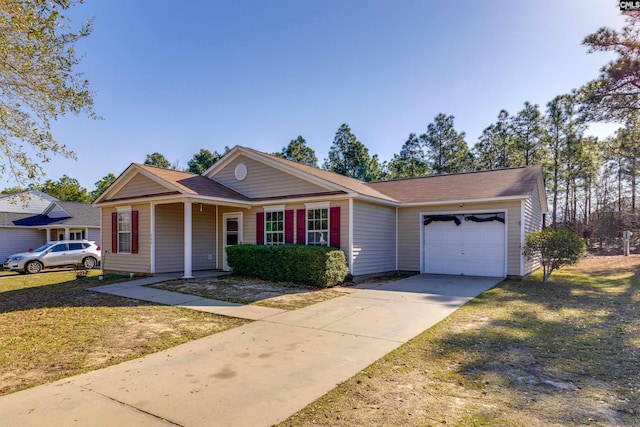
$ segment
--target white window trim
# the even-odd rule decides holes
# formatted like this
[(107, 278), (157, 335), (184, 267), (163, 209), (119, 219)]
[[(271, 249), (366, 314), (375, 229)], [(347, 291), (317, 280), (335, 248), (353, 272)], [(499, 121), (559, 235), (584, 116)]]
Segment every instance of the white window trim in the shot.
[(263, 209), (264, 212), (275, 212), (280, 211), (284, 212), (285, 210), (285, 205), (273, 205), (271, 206), (264, 206)]
[(324, 208), (329, 209), (330, 207), (330, 202), (315, 202), (313, 203), (305, 203), (306, 210), (315, 209), (320, 209)]
[(119, 219), (119, 213), (129, 213), (130, 227), (132, 227), (132, 206), (122, 206), (116, 208), (118, 216), (117, 227), (118, 225), (117, 236), (117, 254), (132, 254), (133, 234), (132, 229), (128, 232), (130, 236), (129, 251), (126, 252), (120, 251), (120, 240)]
[[(280, 243), (275, 244), (271, 243), (272, 244), (268, 243), (267, 234), (270, 233), (282, 233), (282, 245), (286, 244), (285, 241), (285, 226), (286, 228), (285, 219), (285, 205), (274, 205), (270, 206), (266, 206), (262, 208), (265, 213), (264, 218), (264, 245), (268, 246), (271, 245), (280, 245)], [(278, 212), (282, 212), (283, 229), (282, 232), (276, 231), (267, 231), (267, 213), (276, 213)]]
[(327, 243), (326, 247), (331, 247), (330, 237), (331, 235), (331, 224), (330, 217), (331, 219), (330, 210), (330, 202), (316, 202), (312, 203), (305, 203), (305, 245), (309, 245), (308, 240), (308, 236), (309, 232), (308, 227), (308, 210), (327, 209)]

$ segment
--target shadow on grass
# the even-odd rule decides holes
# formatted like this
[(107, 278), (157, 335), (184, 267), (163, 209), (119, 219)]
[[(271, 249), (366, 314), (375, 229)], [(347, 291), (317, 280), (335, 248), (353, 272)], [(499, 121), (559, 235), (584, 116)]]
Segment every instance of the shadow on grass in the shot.
[[(566, 273), (555, 275), (547, 285), (531, 280), (505, 281), (469, 303), (460, 314), (475, 312), (490, 313), (488, 318), (476, 319), (470, 317), (473, 326), (465, 330), (444, 331), (437, 343), (438, 357), (455, 361), (456, 373), (473, 385), (483, 388), (485, 384), (498, 383), (514, 408), (528, 408), (547, 423), (570, 424), (588, 422), (623, 425), (639, 425), (640, 391), (640, 371), (637, 367), (640, 350), (640, 322), (638, 316), (640, 308), (640, 281), (638, 268), (631, 271), (616, 271), (617, 276), (611, 276), (611, 270), (603, 270), (590, 275)], [(433, 352), (426, 351), (424, 357), (434, 357)]]
[[(60, 271), (52, 271), (32, 276), (21, 276), (11, 279), (4, 279), (0, 283), (0, 314), (5, 313), (43, 308), (84, 307), (127, 307), (147, 305), (158, 305), (153, 303), (105, 294), (87, 291), (91, 287), (128, 281), (128, 277), (123, 275), (107, 274), (103, 276), (103, 280), (99, 280), (97, 276), (92, 277), (76, 278), (73, 272), (66, 272), (70, 280), (63, 279), (56, 283), (49, 283), (56, 281), (55, 276)], [(12, 280), (19, 283), (8, 283)]]

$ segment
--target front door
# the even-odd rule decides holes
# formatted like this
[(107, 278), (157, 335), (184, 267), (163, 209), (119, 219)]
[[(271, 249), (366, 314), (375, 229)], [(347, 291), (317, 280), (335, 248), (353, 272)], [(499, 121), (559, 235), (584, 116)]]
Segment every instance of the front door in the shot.
[(242, 243), (242, 213), (225, 213), (223, 216), (223, 271), (230, 271), (230, 268), (227, 263), (226, 247)]

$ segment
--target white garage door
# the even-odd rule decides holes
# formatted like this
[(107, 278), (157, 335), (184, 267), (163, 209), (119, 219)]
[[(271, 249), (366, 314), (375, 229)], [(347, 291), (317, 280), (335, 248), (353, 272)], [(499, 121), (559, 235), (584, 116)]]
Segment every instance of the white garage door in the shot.
[(455, 216), (425, 216), (423, 252), (425, 273), (478, 276), (505, 277), (505, 227), (503, 214), (470, 214), (468, 215), (455, 215), (457, 221), (449, 219)]

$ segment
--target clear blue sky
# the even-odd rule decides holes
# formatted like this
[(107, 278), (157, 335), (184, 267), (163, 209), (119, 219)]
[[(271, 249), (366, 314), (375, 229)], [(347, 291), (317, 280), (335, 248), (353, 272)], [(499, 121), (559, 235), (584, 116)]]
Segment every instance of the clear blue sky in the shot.
[[(95, 93), (95, 111), (105, 118), (101, 122), (70, 115), (53, 127), (59, 139), (78, 154), (78, 161), (56, 157), (47, 167), (47, 179), (58, 180), (65, 172), (91, 191), (95, 182), (110, 172), (117, 176), (132, 162), (143, 162), (147, 153), (158, 152), (185, 169), (190, 158), (202, 148), (221, 151), (226, 146), (243, 145), (267, 152), (279, 151), (298, 135), (303, 135), (321, 162), (325, 159), (337, 128), (346, 121), (359, 139), (382, 160), (389, 160), (401, 147), (410, 132), (422, 133), (438, 113), (454, 114), (457, 131), (465, 131), (470, 147), (476, 142), (483, 129), (495, 121), (501, 108), (514, 115), (527, 100), (544, 107), (549, 100), (596, 77), (599, 69), (610, 57), (603, 53), (588, 54), (581, 40), (602, 26), (621, 27), (617, 0), (464, 0), (452, 1), (408, 0), (238, 1), (90, 0), (75, 8), (71, 15), (76, 23), (94, 15), (95, 32), (76, 47), (84, 56), (79, 68), (88, 78)], [(598, 136), (607, 136), (611, 127), (597, 129)]]

